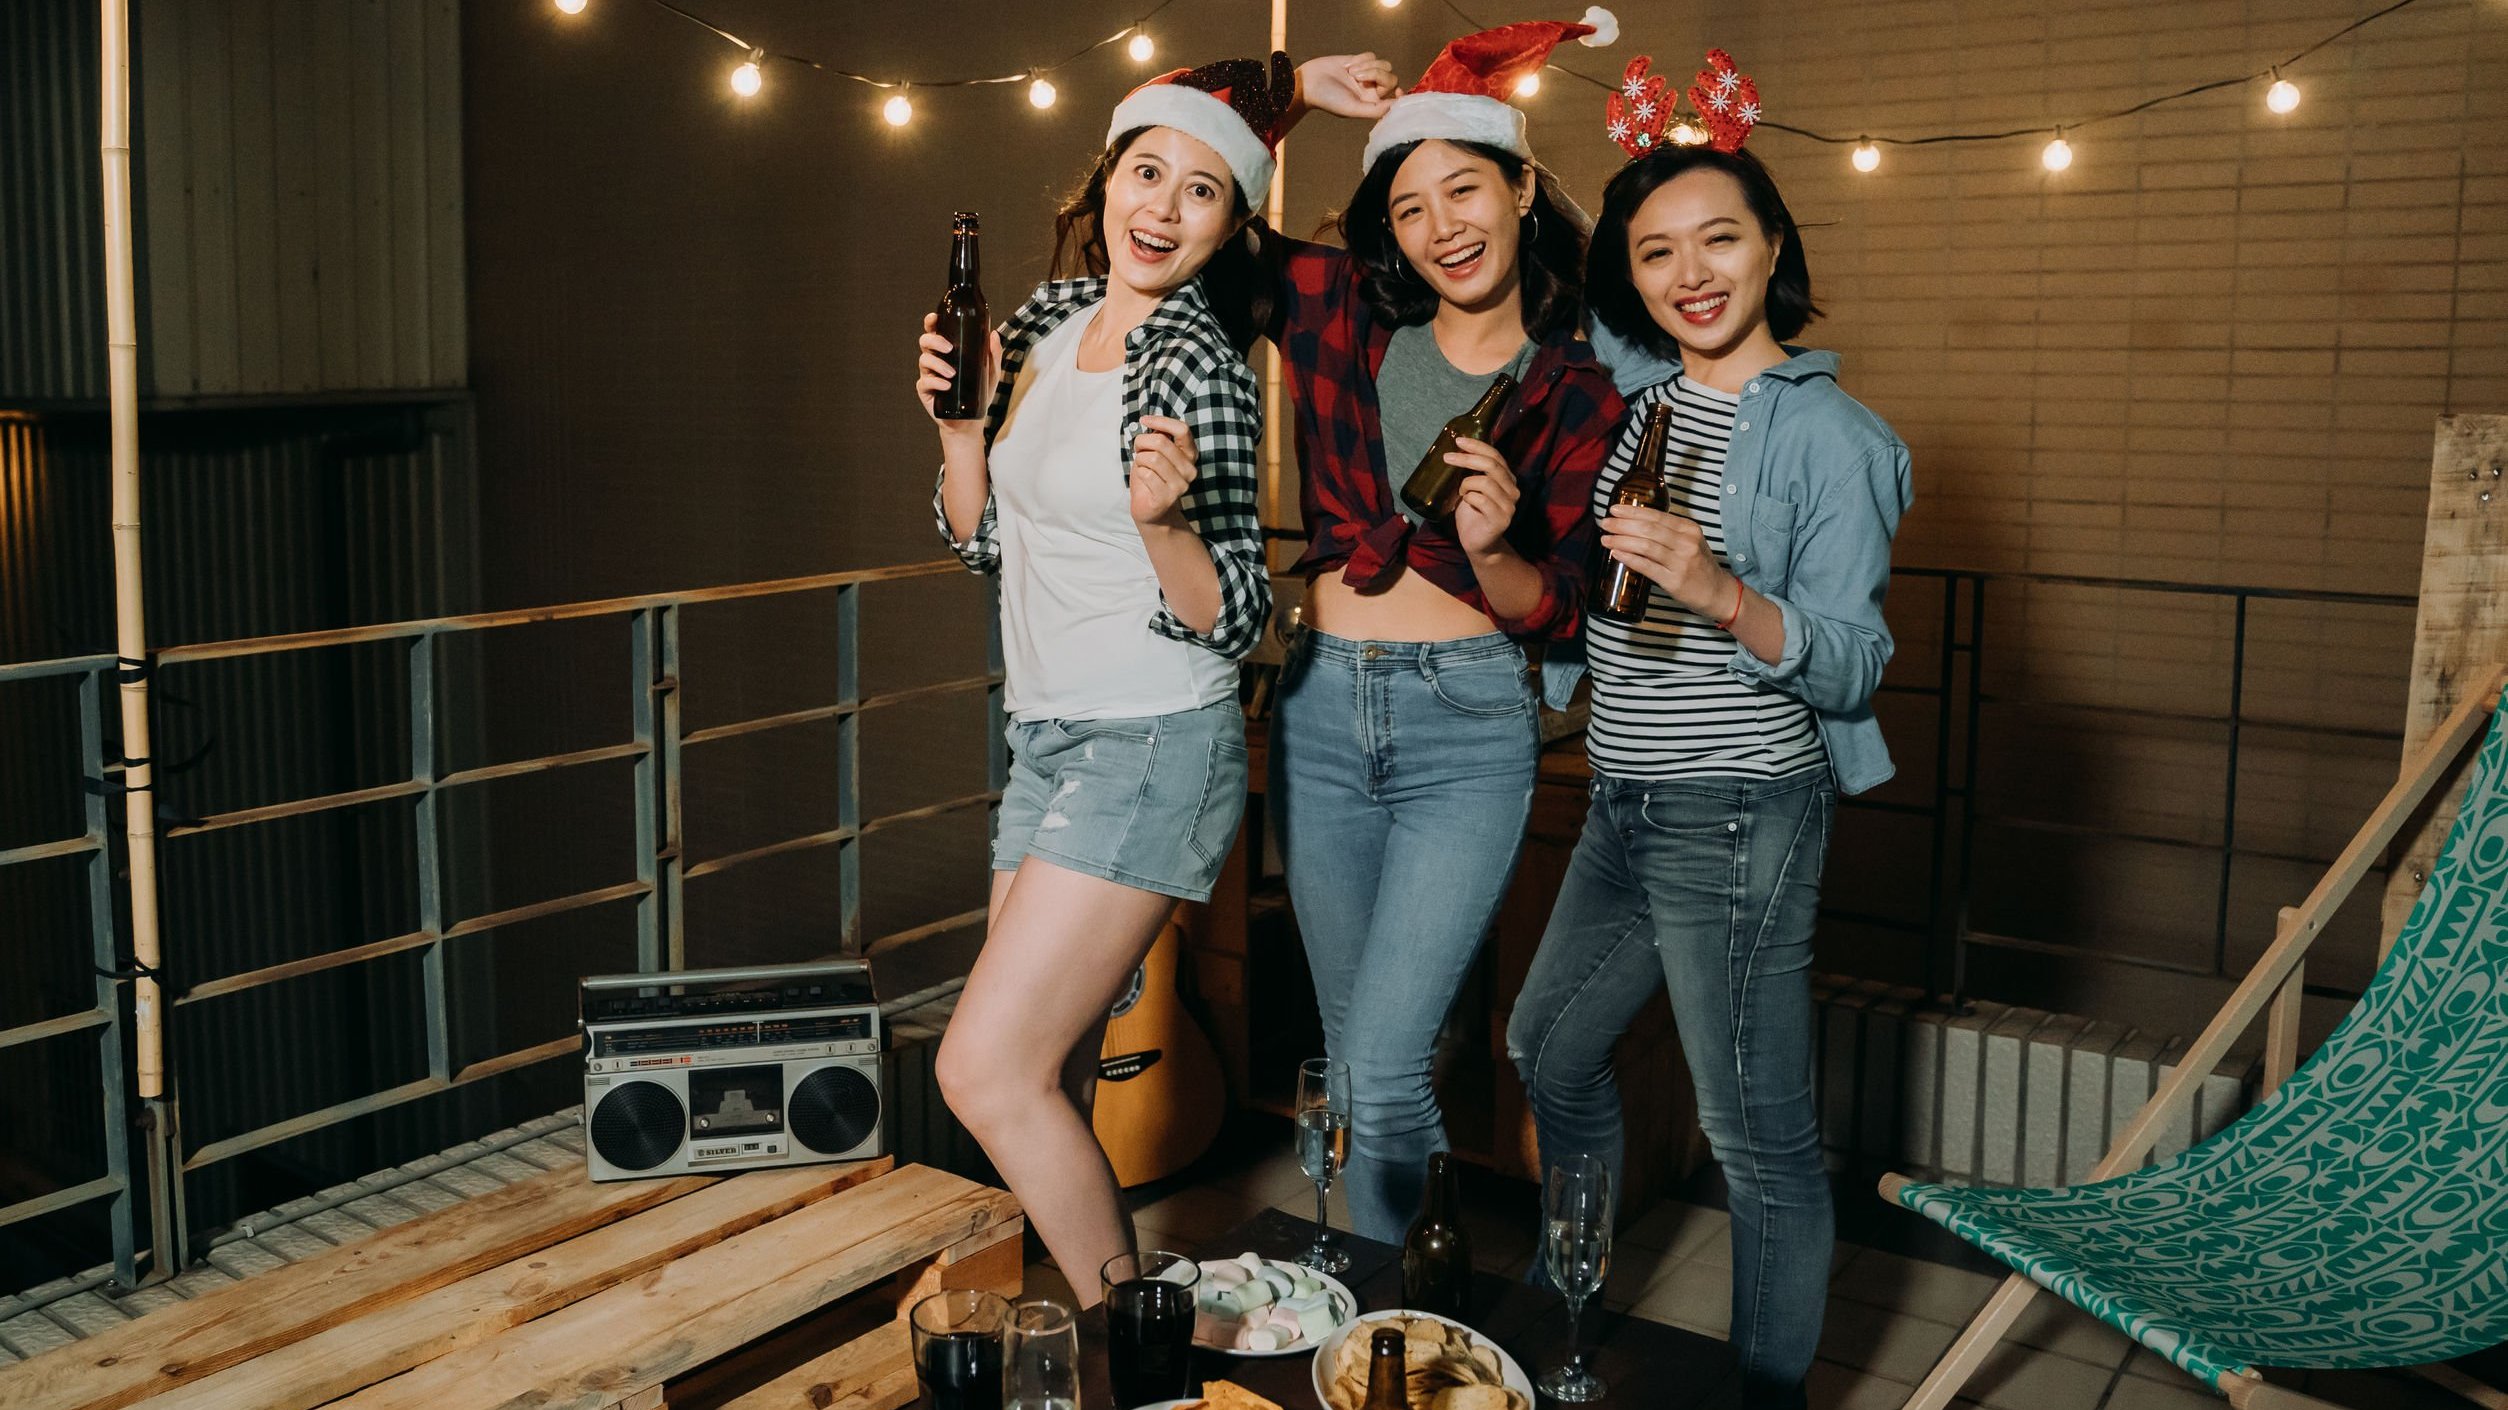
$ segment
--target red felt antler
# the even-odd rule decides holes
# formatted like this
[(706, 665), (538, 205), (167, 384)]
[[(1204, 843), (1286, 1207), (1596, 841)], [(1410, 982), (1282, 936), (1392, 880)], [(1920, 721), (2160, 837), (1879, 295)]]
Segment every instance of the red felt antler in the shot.
[(1686, 94), (1706, 125), (1711, 146), (1726, 153), (1738, 151), (1761, 118), (1760, 95), (1753, 80), (1739, 71), (1730, 55), (1722, 49), (1712, 49), (1706, 55), (1707, 66), (1699, 72)]
[(1634, 158), (1665, 145), (1665, 132), (1672, 119), (1675, 102), (1662, 75), (1649, 75), (1650, 57), (1638, 56), (1627, 65), (1620, 88), (1606, 97), (1606, 134)]

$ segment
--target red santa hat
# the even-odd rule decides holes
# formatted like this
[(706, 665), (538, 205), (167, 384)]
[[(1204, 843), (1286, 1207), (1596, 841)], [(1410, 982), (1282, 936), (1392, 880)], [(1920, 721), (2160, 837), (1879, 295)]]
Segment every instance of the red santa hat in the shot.
[(1124, 133), (1147, 125), (1176, 129), (1211, 146), (1229, 168), (1250, 209), (1260, 209), (1272, 183), (1276, 148), (1295, 89), (1295, 69), (1286, 53), (1275, 51), (1266, 64), (1253, 58), (1235, 58), (1164, 74), (1135, 89), (1115, 108), (1106, 139), (1109, 147)]
[(1520, 80), (1544, 67), (1553, 48), (1571, 38), (1589, 47), (1604, 47), (1618, 38), (1618, 22), (1610, 11), (1594, 5), (1576, 22), (1530, 21), (1504, 25), (1450, 41), (1414, 87), (1395, 101), (1371, 132), (1363, 151), (1362, 170), (1371, 169), (1384, 152), (1404, 144), (1433, 139), (1480, 143), (1531, 159), (1524, 114), (1508, 101)]

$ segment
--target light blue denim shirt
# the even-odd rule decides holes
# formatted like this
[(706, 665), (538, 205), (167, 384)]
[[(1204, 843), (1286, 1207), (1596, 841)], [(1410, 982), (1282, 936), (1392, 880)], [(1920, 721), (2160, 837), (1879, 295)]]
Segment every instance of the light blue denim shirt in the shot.
[[(1840, 792), (1858, 794), (1888, 780), (1895, 771), (1870, 704), (1895, 645), (1883, 616), (1892, 537), (1912, 498), (1909, 452), (1888, 425), (1838, 387), (1836, 353), (1788, 347), (1788, 360), (1751, 378), (1742, 388), (1725, 465), (1724, 525), (1730, 568), (1745, 584), (1781, 609), (1785, 648), (1774, 663), (1737, 644), (1728, 668), (1738, 677), (1782, 690), (1811, 704)], [(1588, 333), (1622, 394), (1631, 396), (1679, 370), (1615, 334), (1597, 320)], [(1543, 666), (1544, 697), (1555, 709), (1564, 707), (1586, 668), (1580, 643), (1552, 650)]]

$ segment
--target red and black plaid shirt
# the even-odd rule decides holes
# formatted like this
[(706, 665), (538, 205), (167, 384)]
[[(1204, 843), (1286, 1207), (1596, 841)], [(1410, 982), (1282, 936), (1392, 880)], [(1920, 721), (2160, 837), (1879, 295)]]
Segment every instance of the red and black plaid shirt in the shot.
[(1607, 371), (1572, 331), (1553, 335), (1540, 346), (1491, 437), (1520, 486), (1519, 508), (1505, 539), (1541, 576), (1543, 596), (1528, 615), (1508, 618), (1492, 609), (1449, 521), (1415, 527), (1400, 513), (1383, 459), (1376, 380), (1393, 330), (1378, 323), (1362, 292), (1359, 265), (1345, 250), (1264, 232), (1265, 255), (1278, 264), (1277, 301), (1268, 334), (1279, 348), (1291, 394), (1308, 548), (1292, 571), (1307, 577), (1332, 569), (1362, 592), (1386, 585), (1404, 566), (1491, 617), (1507, 634), (1526, 639), (1565, 640), (1579, 627), (1595, 525), (1589, 509), (1595, 479), (1609, 455), (1624, 408)]

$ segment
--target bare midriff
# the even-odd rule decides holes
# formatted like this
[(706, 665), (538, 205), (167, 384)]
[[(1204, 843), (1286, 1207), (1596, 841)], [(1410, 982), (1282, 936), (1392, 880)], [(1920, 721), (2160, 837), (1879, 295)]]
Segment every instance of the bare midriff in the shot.
[(1334, 571), (1321, 572), (1310, 583), (1301, 620), (1306, 626), (1346, 640), (1421, 642), (1448, 641), (1500, 631), (1487, 614), (1455, 597), (1406, 567), (1384, 589), (1362, 593)]

